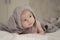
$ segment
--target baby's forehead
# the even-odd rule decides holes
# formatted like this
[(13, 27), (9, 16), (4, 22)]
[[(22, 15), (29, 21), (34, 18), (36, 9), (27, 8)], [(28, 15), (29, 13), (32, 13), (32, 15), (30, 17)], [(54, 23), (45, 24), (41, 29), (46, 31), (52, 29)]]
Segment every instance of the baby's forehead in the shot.
[(28, 10), (24, 10), (21, 14), (21, 18), (26, 18), (31, 15), (33, 14)]
[(31, 14), (31, 10), (27, 9), (24, 9), (21, 14), (23, 14), (25, 12), (30, 12)]
[(24, 9), (21, 13), (21, 17), (23, 15), (31, 15), (32, 13), (32, 12), (26, 9), (25, 11)]

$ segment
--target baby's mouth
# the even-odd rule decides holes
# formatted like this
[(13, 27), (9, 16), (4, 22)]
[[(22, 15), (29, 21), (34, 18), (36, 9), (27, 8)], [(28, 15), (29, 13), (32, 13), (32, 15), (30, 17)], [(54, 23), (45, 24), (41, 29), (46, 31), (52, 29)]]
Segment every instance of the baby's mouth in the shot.
[(29, 23), (30, 26), (32, 23)]
[(33, 26), (33, 24), (31, 23), (28, 25)]
[(28, 24), (31, 25), (31, 23)]

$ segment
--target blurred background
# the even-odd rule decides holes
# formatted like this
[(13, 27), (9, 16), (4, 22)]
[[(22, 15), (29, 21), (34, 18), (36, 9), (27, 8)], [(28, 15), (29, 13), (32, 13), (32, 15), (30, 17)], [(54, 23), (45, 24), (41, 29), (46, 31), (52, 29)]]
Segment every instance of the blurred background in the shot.
[(19, 6), (21, 6), (25, 4), (26, 4), (30, 5), (32, 9), (33, 9), (36, 14), (38, 19), (41, 20), (39, 19), (44, 19), (55, 18), (60, 17), (60, 0), (0, 0), (0, 22), (6, 22), (12, 14), (15, 8)]

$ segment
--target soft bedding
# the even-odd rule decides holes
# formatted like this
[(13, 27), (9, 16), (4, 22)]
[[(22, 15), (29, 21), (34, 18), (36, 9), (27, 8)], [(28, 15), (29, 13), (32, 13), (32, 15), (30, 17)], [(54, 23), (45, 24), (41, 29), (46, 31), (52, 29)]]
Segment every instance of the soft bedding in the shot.
[(47, 36), (43, 35), (35, 34), (25, 34), (19, 35), (14, 33), (12, 34), (7, 32), (1, 31), (0, 32), (0, 40), (47, 40)]
[(24, 34), (20, 35), (13, 33), (14, 34), (10, 33), (4, 31), (0, 31), (0, 40), (60, 40), (60, 36), (59, 33), (60, 35), (60, 30), (56, 31), (58, 32), (51, 33), (47, 33), (43, 35), (37, 34)]

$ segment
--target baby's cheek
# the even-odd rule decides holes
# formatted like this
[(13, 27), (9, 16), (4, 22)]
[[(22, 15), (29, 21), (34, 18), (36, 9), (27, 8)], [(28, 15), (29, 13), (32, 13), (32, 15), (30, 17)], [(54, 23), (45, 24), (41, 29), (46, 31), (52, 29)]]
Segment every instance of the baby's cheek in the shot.
[(36, 21), (34, 20), (36, 19), (32, 18), (32, 22)]

